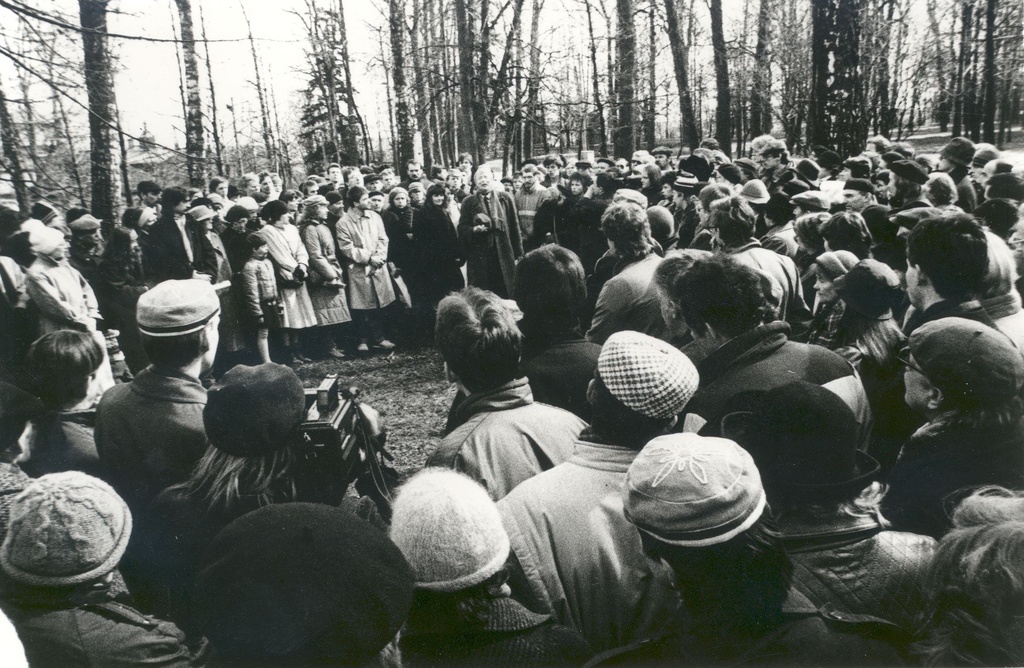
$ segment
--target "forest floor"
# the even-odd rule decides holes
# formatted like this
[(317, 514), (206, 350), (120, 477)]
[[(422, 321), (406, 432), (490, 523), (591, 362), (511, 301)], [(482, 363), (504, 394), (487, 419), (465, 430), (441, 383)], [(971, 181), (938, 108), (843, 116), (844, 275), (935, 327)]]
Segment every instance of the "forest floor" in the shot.
[(455, 395), (455, 388), (445, 378), (443, 362), (438, 352), (429, 345), (408, 349), (400, 349), (389, 355), (377, 355), (347, 360), (324, 360), (296, 367), (296, 371), (306, 387), (315, 387), (327, 374), (338, 374), (339, 378), (359, 387), (361, 399), (381, 413), (387, 430), (387, 448), (395, 457), (395, 466), (403, 480), (422, 468), (427, 458), (441, 440), (449, 408)]

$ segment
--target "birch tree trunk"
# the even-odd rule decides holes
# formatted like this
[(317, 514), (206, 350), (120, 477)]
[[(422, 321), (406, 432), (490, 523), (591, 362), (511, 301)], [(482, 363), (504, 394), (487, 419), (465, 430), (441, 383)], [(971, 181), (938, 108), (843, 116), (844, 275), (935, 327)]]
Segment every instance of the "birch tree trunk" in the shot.
[(24, 179), (24, 175), (20, 153), (20, 139), (9, 112), (6, 94), (1, 81), (0, 84), (0, 137), (6, 169), (10, 175), (19, 209), (22, 214), (28, 214), (31, 206), (31, 202), (27, 185)]
[(200, 88), (198, 58), (196, 53), (192, 14), (191, 0), (174, 0), (178, 11), (184, 60), (186, 104), (185, 133), (186, 137), (185, 148), (187, 154), (186, 163), (190, 185), (201, 188), (205, 186), (206, 179), (205, 166), (205, 149), (202, 106)]
[(90, 134), (91, 184), (91, 211), (96, 217), (110, 221), (119, 220), (122, 209), (121, 156), (116, 136), (116, 97), (113, 82), (112, 60), (107, 41), (107, 10), (108, 0), (79, 0), (80, 21), (83, 28), (82, 37), (86, 67), (84, 73), (88, 96)]
[(998, 0), (986, 0), (986, 22), (984, 50), (983, 88), (984, 92), (982, 141), (990, 143), (996, 143), (995, 121), (997, 106), (997, 70), (995, 54), (995, 28)]

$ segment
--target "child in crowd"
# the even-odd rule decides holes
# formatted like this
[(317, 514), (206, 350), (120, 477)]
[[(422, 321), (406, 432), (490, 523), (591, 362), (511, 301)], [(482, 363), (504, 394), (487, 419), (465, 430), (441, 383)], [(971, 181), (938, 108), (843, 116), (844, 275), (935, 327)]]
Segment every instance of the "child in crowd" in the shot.
[(241, 290), (248, 333), (255, 336), (257, 349), (262, 363), (270, 363), (269, 342), (269, 329), (281, 327), (280, 306), (278, 300), (273, 266), (268, 258), (269, 252), (266, 241), (259, 234), (251, 233), (246, 240), (250, 247), (250, 254), (241, 271)]

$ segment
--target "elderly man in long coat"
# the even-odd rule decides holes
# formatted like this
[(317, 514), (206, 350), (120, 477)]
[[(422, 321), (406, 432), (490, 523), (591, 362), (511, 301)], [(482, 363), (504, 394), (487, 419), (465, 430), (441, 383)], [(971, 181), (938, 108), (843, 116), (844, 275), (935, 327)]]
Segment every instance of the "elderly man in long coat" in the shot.
[(467, 258), (467, 275), (469, 285), (489, 290), (505, 298), (512, 297), (516, 263), (523, 254), (523, 245), (517, 211), (511, 196), (495, 186), (493, 173), (488, 166), (484, 165), (475, 170), (474, 181), (477, 191), (462, 202), (458, 228), (459, 238)]
[(368, 192), (363, 187), (355, 186), (348, 189), (345, 198), (348, 209), (338, 222), (336, 227), (337, 253), (349, 261), (349, 298), (352, 316), (357, 328), (357, 334), (360, 338), (359, 352), (367, 352), (371, 345), (375, 348), (389, 350), (394, 348), (394, 344), (384, 338), (382, 326), (382, 310), (396, 300), (386, 262), (389, 240), (382, 220), (378, 213), (371, 210)]

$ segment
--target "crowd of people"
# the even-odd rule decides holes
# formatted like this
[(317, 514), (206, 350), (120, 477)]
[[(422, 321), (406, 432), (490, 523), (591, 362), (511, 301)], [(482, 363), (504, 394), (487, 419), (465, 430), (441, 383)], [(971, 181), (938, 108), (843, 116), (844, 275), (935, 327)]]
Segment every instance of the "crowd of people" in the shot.
[[(860, 155), (844, 157), (820, 145), (802, 158), (768, 135), (750, 143), (750, 157), (732, 159), (711, 139), (691, 150), (660, 147), (623, 157), (568, 161), (558, 154), (527, 161), (507, 179), (465, 154), (453, 168), (331, 165), (291, 190), (273, 172), (212, 179), (207, 190), (139, 183), (137, 204), (116, 221), (38, 201), (28, 217), (0, 209), (0, 653), (8, 666), (140, 665), (1024, 665), (1024, 314), (1021, 303), (1024, 171), (993, 147), (954, 137), (935, 155), (873, 136)], [(312, 473), (299, 429), (311, 409), (294, 366), (316, 359), (344, 360), (431, 341), (457, 391), (440, 443), (385, 507)]]

